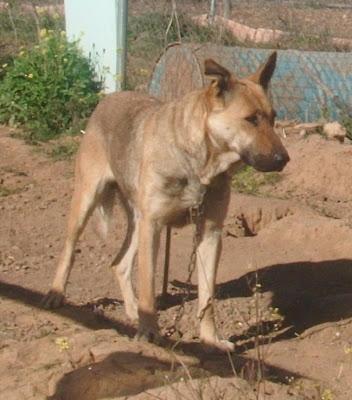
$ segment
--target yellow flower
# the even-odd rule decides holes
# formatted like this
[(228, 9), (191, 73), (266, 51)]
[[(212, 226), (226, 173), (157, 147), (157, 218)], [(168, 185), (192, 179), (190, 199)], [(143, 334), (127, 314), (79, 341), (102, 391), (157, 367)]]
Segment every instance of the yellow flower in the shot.
[(36, 6), (35, 8), (38, 14), (40, 15), (45, 13), (45, 9), (44, 7)]
[(41, 29), (39, 34), (40, 38), (45, 38), (47, 35), (48, 34), (47, 29), (43, 28), (44, 29)]
[(2, 65), (2, 69), (3, 67), (4, 69), (9, 65), (6, 63)]
[(149, 71), (148, 70), (144, 68), (140, 68), (139, 73), (140, 71), (140, 75), (146, 76), (149, 75)]
[(29, 75), (28, 73), (28, 78), (31, 79), (33, 78), (33, 74), (31, 72)]
[(57, 338), (55, 341), (55, 343), (59, 346), (60, 350), (61, 351), (68, 350), (70, 346), (69, 345), (68, 339), (65, 337), (60, 337), (62, 338)]

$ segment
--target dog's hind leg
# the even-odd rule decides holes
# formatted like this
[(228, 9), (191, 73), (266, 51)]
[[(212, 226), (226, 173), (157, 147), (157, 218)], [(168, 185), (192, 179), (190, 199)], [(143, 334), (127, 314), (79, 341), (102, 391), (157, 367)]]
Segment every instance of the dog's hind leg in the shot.
[[(98, 153), (99, 147), (99, 143), (91, 142), (81, 150), (76, 165), (76, 181), (68, 220), (66, 240), (59, 262), (51, 289), (44, 299), (43, 302), (44, 307), (49, 308), (59, 307), (63, 302), (65, 290), (73, 262), (75, 245), (86, 224), (88, 219), (98, 202), (100, 197), (111, 181), (106, 163), (102, 153)], [(89, 145), (96, 144), (95, 154), (95, 158), (89, 155)]]
[(114, 268), (124, 300), (125, 310), (128, 317), (133, 321), (138, 320), (138, 307), (132, 284), (132, 271), (138, 247), (138, 215), (134, 209), (133, 211), (121, 195), (121, 199), (127, 214), (127, 221), (128, 225), (125, 239), (121, 249), (112, 263), (112, 267)]

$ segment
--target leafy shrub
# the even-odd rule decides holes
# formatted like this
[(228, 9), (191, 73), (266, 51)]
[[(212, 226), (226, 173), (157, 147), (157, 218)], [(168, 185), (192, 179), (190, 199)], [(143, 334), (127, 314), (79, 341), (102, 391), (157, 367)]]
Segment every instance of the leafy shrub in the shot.
[(32, 139), (47, 140), (67, 130), (76, 130), (80, 128), (82, 121), (89, 115), (99, 99), (99, 92), (102, 87), (101, 81), (97, 80), (92, 63), (83, 56), (77, 46), (77, 42), (69, 43), (66, 39), (65, 32), (57, 33), (43, 29), (41, 33), (41, 41), (29, 51), (21, 51), (15, 59), (13, 65), (7, 67), (6, 75), (0, 85), (0, 122), (9, 124), (13, 126), (24, 126), (29, 132)]
[(262, 186), (269, 185), (273, 185), (277, 183), (281, 180), (282, 176), (277, 172), (264, 172), (266, 173), (256, 171), (253, 167), (246, 165), (239, 171), (234, 175), (232, 182), (232, 186), (237, 192), (255, 195), (259, 193)]

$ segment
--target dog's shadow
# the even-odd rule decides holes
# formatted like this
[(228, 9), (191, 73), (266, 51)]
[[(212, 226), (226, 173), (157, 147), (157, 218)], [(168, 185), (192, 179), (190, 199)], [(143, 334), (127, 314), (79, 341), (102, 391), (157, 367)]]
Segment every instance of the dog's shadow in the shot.
[[(276, 341), (295, 337), (310, 328), (328, 322), (338, 321), (352, 317), (352, 260), (346, 259), (338, 259), (319, 262), (302, 262), (272, 265), (254, 272), (250, 272), (239, 278), (218, 285), (216, 297), (219, 301), (231, 298), (253, 297), (253, 287), (259, 283), (261, 293), (271, 292), (271, 308), (277, 308), (283, 319), (281, 327), (281, 333), (277, 334), (274, 339), (269, 339)], [(190, 293), (187, 300), (196, 299), (196, 286), (187, 287), (187, 285), (174, 281), (174, 286), (181, 287)], [(235, 342), (241, 339), (252, 337), (258, 331), (256, 326), (252, 326), (240, 337), (235, 335), (230, 339)], [(173, 305), (181, 302), (179, 294), (168, 304)], [(269, 331), (274, 327), (269, 324), (260, 328)], [(243, 351), (252, 346), (247, 344)], [(240, 347), (235, 352), (242, 351)]]

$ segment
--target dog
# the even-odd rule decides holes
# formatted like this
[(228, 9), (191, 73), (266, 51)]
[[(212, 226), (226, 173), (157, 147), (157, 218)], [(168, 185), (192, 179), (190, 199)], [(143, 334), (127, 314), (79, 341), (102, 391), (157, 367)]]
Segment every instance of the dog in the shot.
[[(74, 192), (68, 221), (67, 236), (52, 287), (44, 301), (45, 307), (58, 307), (63, 301), (65, 288), (73, 262), (74, 247), (90, 215), (95, 209), (100, 218), (102, 230), (106, 230), (111, 214), (115, 193), (119, 196), (128, 216), (128, 229), (120, 254), (113, 263), (123, 296), (126, 312), (129, 318), (138, 321), (138, 338), (152, 340), (160, 338), (156, 310), (154, 277), (161, 230), (165, 226), (184, 225), (190, 221), (187, 217), (189, 210), (202, 205), (202, 211), (199, 223), (200, 236), (197, 251), (200, 334), (201, 342), (225, 351), (234, 349), (234, 344), (219, 337), (216, 329), (213, 302), (217, 267), (221, 250), (221, 234), (229, 203), (231, 187), (231, 175), (238, 165), (245, 163), (260, 171), (281, 171), (289, 160), (289, 156), (281, 141), (274, 131), (275, 112), (267, 95), (268, 86), (275, 69), (277, 56), (275, 51), (256, 72), (244, 79), (238, 79), (227, 69), (211, 59), (204, 60), (204, 74), (211, 79), (206, 87), (193, 91), (180, 99), (165, 103), (145, 94), (128, 91), (108, 95), (100, 101), (89, 120), (76, 160)], [(131, 280), (131, 271), (138, 252), (138, 302), (134, 293)]]

